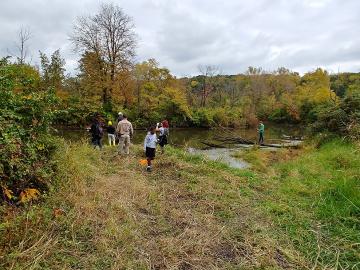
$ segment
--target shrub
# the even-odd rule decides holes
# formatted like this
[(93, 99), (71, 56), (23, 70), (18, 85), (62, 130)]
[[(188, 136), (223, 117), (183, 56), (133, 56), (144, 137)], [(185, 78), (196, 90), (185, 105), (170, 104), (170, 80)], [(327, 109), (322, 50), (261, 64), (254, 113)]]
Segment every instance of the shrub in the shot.
[(205, 128), (222, 126), (223, 127), (239, 127), (245, 125), (246, 119), (242, 119), (242, 113), (240, 109), (236, 109), (225, 107), (220, 107), (216, 108), (201, 108), (193, 111), (191, 118), (191, 125), (197, 127), (201, 127)]
[(323, 132), (325, 131), (333, 133), (349, 139), (358, 140), (360, 139), (360, 94), (355, 94), (346, 97), (338, 103), (330, 103), (317, 108), (316, 115), (317, 118), (315, 122), (312, 126), (313, 133)]
[(210, 127), (214, 125), (214, 121), (212, 111), (211, 113), (210, 109), (203, 108), (193, 111), (191, 118), (191, 122), (192, 126), (199, 127)]
[(269, 115), (268, 120), (279, 123), (290, 123), (294, 121), (294, 120), (287, 110), (285, 109), (287, 108), (280, 107), (282, 108), (277, 108)]
[(38, 91), (33, 88), (38, 82), (39, 77), (35, 70), (27, 73), (20, 77), (18, 75), (18, 71), (24, 69), (22, 65), (11, 64), (4, 60), (0, 62), (0, 180), (1, 189), (3, 192), (3, 199), (11, 200), (17, 200), (24, 192), (30, 188), (45, 190), (55, 168), (51, 163), (51, 157), (56, 148), (56, 143), (53, 137), (49, 135), (50, 126), (53, 116), (53, 107), (57, 101), (55, 95), (52, 90), (46, 91)]

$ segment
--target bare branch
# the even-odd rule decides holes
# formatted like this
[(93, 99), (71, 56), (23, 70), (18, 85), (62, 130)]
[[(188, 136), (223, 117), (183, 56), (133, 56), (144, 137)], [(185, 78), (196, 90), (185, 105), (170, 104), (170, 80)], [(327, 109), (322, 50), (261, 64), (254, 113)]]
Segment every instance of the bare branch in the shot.
[(82, 17), (78, 18), (76, 25), (74, 27), (73, 33), (70, 38), (75, 46), (76, 50), (82, 53), (86, 51), (94, 52), (100, 56), (110, 67), (111, 72), (115, 73), (129, 66), (132, 62), (135, 55), (136, 37), (134, 30), (134, 25), (131, 18), (123, 12), (121, 8), (113, 4), (102, 4), (99, 13), (93, 16)]
[(31, 36), (31, 32), (30, 32), (29, 28), (27, 28), (21, 27), (18, 33), (18, 42), (16, 45), (19, 54), (17, 57), (19, 64), (24, 64), (27, 56), (28, 56), (28, 52), (27, 41), (30, 40)]

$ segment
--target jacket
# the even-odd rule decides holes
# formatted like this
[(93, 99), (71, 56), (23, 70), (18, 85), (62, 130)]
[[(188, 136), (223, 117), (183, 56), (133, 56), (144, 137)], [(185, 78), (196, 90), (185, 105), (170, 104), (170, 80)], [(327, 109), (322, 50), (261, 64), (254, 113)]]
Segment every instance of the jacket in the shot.
[(145, 151), (147, 147), (150, 148), (156, 148), (157, 141), (157, 137), (155, 133), (153, 134), (152, 135), (149, 131), (145, 138), (144, 143), (144, 149)]
[(120, 136), (123, 135), (127, 135), (131, 136), (133, 133), (133, 127), (131, 123), (126, 119), (124, 119), (120, 121), (117, 126), (116, 131)]

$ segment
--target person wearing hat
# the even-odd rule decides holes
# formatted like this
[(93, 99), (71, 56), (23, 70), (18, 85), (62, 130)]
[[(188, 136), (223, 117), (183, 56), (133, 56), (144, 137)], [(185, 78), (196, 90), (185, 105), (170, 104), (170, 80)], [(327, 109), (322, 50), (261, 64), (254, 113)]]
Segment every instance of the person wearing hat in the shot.
[(119, 112), (118, 115), (117, 121), (118, 123), (122, 120), (124, 119), (123, 113), (121, 112)]
[(130, 138), (132, 137), (133, 133), (134, 133), (132, 124), (128, 121), (126, 116), (124, 114), (123, 116), (123, 120), (121, 120), (118, 124), (116, 130), (117, 135), (118, 133), (119, 141), (119, 154), (123, 154), (125, 152), (126, 155), (129, 155)]
[(108, 141), (110, 146), (114, 145), (115, 147), (115, 128), (112, 123), (112, 121), (108, 121), (107, 131), (108, 135)]

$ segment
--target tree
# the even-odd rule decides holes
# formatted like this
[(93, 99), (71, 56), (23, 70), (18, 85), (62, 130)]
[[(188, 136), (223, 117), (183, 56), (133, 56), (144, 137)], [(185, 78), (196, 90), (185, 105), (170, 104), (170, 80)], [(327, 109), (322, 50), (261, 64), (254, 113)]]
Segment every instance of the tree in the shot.
[(28, 54), (28, 49), (26, 44), (29, 39), (31, 38), (31, 34), (29, 29), (27, 28), (21, 27), (21, 28), (18, 34), (19, 40), (19, 44), (18, 42), (17, 47), (19, 51), (19, 56), (17, 57), (19, 64), (24, 64), (27, 56)]
[(246, 87), (247, 82), (245, 77), (242, 75), (237, 75), (231, 77), (227, 79), (227, 82), (225, 86), (225, 90), (229, 96), (230, 103), (229, 101), (229, 103), (231, 108), (235, 106), (235, 105), (239, 105), (238, 103), (243, 95), (244, 95), (244, 91)]
[(134, 91), (137, 101), (136, 111), (137, 117), (147, 124), (156, 121), (162, 118), (166, 118), (174, 122), (181, 122), (190, 117), (190, 112), (187, 102), (186, 89), (182, 83), (169, 73), (171, 72), (166, 68), (160, 67), (158, 62), (154, 59), (150, 59), (136, 65), (133, 72), (134, 84), (133, 82)]
[[(96, 62), (95, 68), (98, 69), (98, 73), (101, 77), (103, 95), (103, 104), (111, 107), (112, 97), (117, 78), (117, 74), (131, 68), (135, 52), (136, 42), (134, 30), (134, 25), (131, 18), (123, 12), (119, 6), (112, 4), (102, 4), (99, 13), (95, 15), (78, 18), (77, 22), (74, 26), (74, 30), (71, 39), (74, 44), (76, 49), (83, 54), (90, 53)], [(108, 80), (110, 80), (111, 84), (107, 84)]]
[(268, 90), (269, 90), (266, 80), (267, 76), (261, 67), (258, 68), (250, 66), (247, 71), (246, 74), (247, 74), (249, 79), (249, 83), (247, 88), (249, 97), (250, 97), (251, 102), (249, 110), (250, 113), (259, 113), (258, 110), (261, 109), (260, 103), (263, 101), (263, 98)]
[(214, 90), (215, 86), (215, 82), (214, 78), (220, 73), (218, 67), (210, 65), (200, 65), (198, 68), (200, 73), (202, 74), (203, 79), (201, 95), (201, 99), (200, 106), (205, 108), (207, 99), (210, 93)]
[(65, 78), (64, 71), (65, 73), (65, 60), (61, 56), (59, 48), (52, 54), (50, 60), (46, 54), (40, 51), (40, 62), (41, 66), (42, 84), (43, 88), (48, 88), (50, 87), (54, 88), (56, 93), (61, 96), (62, 94), (63, 83)]

